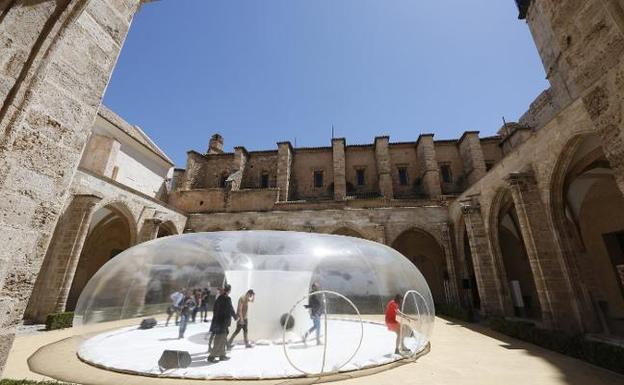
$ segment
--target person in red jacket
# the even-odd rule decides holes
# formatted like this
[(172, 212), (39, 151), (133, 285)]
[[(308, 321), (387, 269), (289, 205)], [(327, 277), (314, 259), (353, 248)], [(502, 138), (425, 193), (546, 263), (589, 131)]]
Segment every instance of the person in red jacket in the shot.
[(402, 299), (401, 295), (397, 295), (387, 303), (385, 311), (385, 322), (388, 329), (396, 334), (395, 354), (400, 354), (399, 346), (402, 350), (406, 350), (401, 340), (400, 335), (401, 326), (396, 318), (397, 314), (400, 310)]

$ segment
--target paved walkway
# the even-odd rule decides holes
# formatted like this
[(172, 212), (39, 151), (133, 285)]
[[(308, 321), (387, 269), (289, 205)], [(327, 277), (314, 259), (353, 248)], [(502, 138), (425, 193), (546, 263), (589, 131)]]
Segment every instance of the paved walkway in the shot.
[[(461, 325), (437, 317), (434, 333), (431, 352), (415, 362), (406, 364), (366, 376), (340, 381), (340, 384), (378, 385), (383, 384), (399, 385), (403, 384), (426, 385), (451, 384), (456, 385), (517, 384), (556, 385), (560, 384), (589, 385), (624, 384), (624, 377), (588, 364), (490, 331), (478, 325)], [(32, 368), (44, 369), (58, 378), (68, 381), (80, 379), (81, 384), (98, 385), (102, 384), (173, 385), (191, 384), (197, 381), (150, 378), (114, 373), (92, 367), (79, 361), (71, 352), (74, 344), (68, 340), (64, 343), (44, 346), (71, 336), (73, 330), (66, 330), (18, 336), (14, 345), (4, 374), (6, 378), (50, 379), (30, 370), (26, 360), (38, 352), (31, 361)], [(247, 384), (275, 384), (302, 383), (302, 381), (283, 381), (252, 381)], [(212, 381), (213, 384), (233, 384), (232, 381)], [(304, 383), (313, 383), (317, 381), (308, 380)]]

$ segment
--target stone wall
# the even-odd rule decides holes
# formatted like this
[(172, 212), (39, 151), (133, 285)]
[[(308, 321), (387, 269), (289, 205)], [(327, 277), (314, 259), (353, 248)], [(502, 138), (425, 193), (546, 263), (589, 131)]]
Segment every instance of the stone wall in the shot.
[(110, 0), (47, 0), (33, 1), (18, 0), (4, 3), (5, 8), (0, 17), (0, 36), (3, 54), (0, 60), (0, 176), (0, 191), (5, 203), (0, 209), (0, 225), (3, 247), (0, 253), (0, 361), (1, 371), (13, 337), (13, 328), (20, 320), (63, 205), (66, 200), (70, 184), (100, 104), (103, 93), (135, 12), (140, 4), (138, 0), (116, 1)]

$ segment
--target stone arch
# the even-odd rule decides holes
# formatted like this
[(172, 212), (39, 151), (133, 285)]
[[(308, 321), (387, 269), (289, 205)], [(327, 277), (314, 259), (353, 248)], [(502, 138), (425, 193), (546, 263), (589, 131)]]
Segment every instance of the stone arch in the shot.
[(104, 208), (107, 208), (113, 210), (120, 216), (124, 218), (127, 222), (129, 226), (131, 245), (136, 245), (138, 238), (138, 234), (137, 219), (128, 205), (125, 201), (117, 199), (102, 199), (94, 208), (94, 213)]
[(511, 192), (505, 188), (500, 188), (495, 195), (490, 209), (489, 222), (489, 235), (495, 260), (498, 266), (497, 270), (500, 276), (507, 304), (511, 304), (511, 309), (507, 310), (509, 314), (512, 310), (514, 316), (539, 320), (542, 319), (543, 306), (537, 289), (538, 285), (536, 281), (528, 255)]
[(587, 132), (572, 137), (563, 149), (555, 165), (555, 170), (550, 181), (550, 204), (548, 208), (553, 219), (556, 239), (561, 248), (572, 285), (572, 289), (577, 297), (584, 328), (591, 332), (602, 332), (608, 334), (624, 335), (624, 278), (618, 269), (624, 270), (624, 222), (621, 215), (613, 215), (614, 212), (624, 212), (624, 198), (619, 188), (612, 168), (604, 152), (602, 141), (597, 133)]
[(76, 270), (73, 274), (71, 285), (66, 305), (66, 310), (73, 310), (82, 291), (90, 279), (106, 262), (133, 245), (136, 240), (136, 226), (129, 208), (122, 202), (115, 201), (97, 205), (90, 223), (87, 235), (81, 251)]
[(157, 238), (159, 238), (173, 235), (177, 235), (178, 233), (177, 229), (175, 225), (172, 221), (168, 220), (161, 223), (159, 226), (157, 234)]
[(398, 235), (391, 244), (393, 248), (401, 253), (417, 266), (426, 279), (436, 303), (450, 303), (452, 295), (449, 283), (449, 268), (446, 263), (446, 259), (444, 249), (440, 242), (430, 233), (419, 228), (411, 227)]
[(361, 234), (362, 233), (350, 227), (344, 226), (342, 226), (338, 228), (332, 231), (331, 230), (331, 234), (338, 235), (348, 236), (365, 239), (367, 238)]

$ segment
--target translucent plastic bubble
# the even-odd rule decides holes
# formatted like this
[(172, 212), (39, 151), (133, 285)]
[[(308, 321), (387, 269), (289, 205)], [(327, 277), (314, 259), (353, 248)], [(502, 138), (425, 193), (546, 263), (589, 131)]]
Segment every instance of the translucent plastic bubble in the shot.
[[(237, 232), (194, 233), (167, 237), (144, 243), (129, 249), (107, 262), (88, 283), (78, 301), (75, 313), (74, 325), (86, 328), (77, 353), (83, 361), (108, 369), (138, 374), (190, 378), (277, 378), (355, 370), (384, 364), (417, 354), (428, 346), (434, 319), (433, 300), (425, 279), (413, 263), (396, 251), (382, 244), (351, 237), (306, 233), (270, 231), (245, 231)], [(228, 341), (236, 329), (241, 329), (227, 353), (213, 357), (216, 362), (208, 362), (208, 345), (212, 339), (213, 353), (225, 330), (217, 330), (211, 338), (211, 324), (222, 325), (221, 321), (212, 322), (214, 301), (218, 295), (224, 296), (219, 303), (231, 301), (234, 311), (240, 313), (246, 308), (246, 320), (229, 319)], [(187, 367), (159, 367), (158, 362), (165, 350), (188, 352), (192, 363)], [(398, 328), (385, 325), (385, 314), (388, 304), (396, 296), (400, 296), (397, 319), (403, 324)], [(139, 328), (141, 321), (151, 316), (159, 322), (152, 328)], [(222, 294), (226, 284), (232, 288), (230, 293)]]

